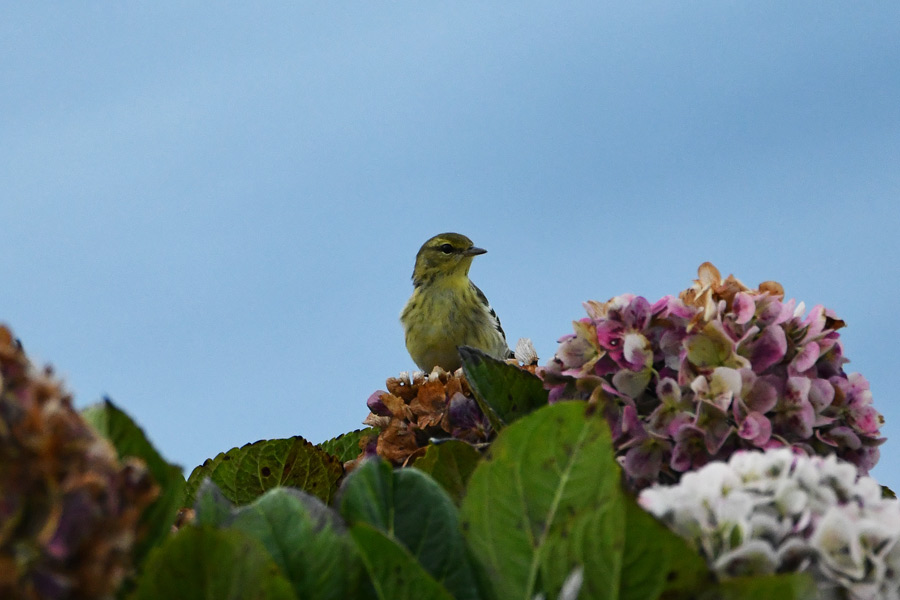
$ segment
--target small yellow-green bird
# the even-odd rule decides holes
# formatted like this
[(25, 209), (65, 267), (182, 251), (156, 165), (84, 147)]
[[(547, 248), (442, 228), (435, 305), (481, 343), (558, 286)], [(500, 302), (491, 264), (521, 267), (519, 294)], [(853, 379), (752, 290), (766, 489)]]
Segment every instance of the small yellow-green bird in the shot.
[(486, 250), (476, 247), (468, 237), (457, 233), (443, 233), (433, 237), (424, 243), (418, 252), (412, 277), (414, 290), (400, 317), (405, 333), (406, 346), (414, 362), (425, 372), (430, 372), (436, 365), (450, 372), (462, 366), (457, 348), (464, 345), (479, 349), (498, 359), (505, 359), (512, 356), (499, 320), (481, 290), (470, 281), (468, 274), (474, 256), (484, 254)]

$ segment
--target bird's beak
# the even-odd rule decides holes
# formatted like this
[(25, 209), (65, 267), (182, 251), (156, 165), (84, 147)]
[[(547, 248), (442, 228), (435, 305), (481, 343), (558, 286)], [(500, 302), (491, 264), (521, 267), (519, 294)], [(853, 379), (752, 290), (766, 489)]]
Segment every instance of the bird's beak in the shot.
[(463, 253), (464, 256), (473, 256), (483, 254), (487, 252), (486, 250), (481, 248), (476, 247), (467, 248)]

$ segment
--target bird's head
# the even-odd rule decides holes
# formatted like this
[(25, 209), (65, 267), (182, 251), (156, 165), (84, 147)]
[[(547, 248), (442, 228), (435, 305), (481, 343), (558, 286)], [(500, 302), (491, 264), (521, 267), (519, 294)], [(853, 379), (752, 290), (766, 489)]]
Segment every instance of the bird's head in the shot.
[(466, 236), (456, 233), (443, 233), (433, 237), (424, 243), (417, 254), (415, 266), (412, 278), (415, 286), (442, 277), (467, 276), (473, 257), (487, 251), (474, 246), (472, 241)]

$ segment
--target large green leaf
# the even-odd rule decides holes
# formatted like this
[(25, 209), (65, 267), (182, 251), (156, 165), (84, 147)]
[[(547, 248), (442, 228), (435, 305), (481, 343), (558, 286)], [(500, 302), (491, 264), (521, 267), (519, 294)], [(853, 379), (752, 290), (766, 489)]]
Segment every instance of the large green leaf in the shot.
[(185, 527), (150, 553), (146, 561), (134, 595), (135, 600), (296, 600), (290, 584), (283, 576), (277, 565), (260, 542), (240, 531), (215, 529), (208, 527)]
[(470, 476), (481, 459), (481, 453), (469, 444), (463, 441), (453, 439), (434, 444), (428, 446), (425, 455), (415, 461), (412, 466), (428, 474), (443, 487), (458, 506), (461, 502)]
[(201, 526), (207, 525), (222, 528), (229, 527), (234, 520), (236, 510), (234, 505), (224, 496), (219, 488), (208, 478), (203, 481), (196, 494), (196, 498), (193, 505), (195, 512), (194, 524)]
[(198, 491), (205, 480), (209, 479), (212, 473), (218, 465), (227, 455), (231, 461), (242, 450), (239, 448), (234, 448), (226, 452), (220, 453), (214, 457), (206, 459), (202, 464), (194, 468), (187, 479), (184, 494), (183, 506), (189, 506), (193, 505), (197, 497)]
[(185, 482), (181, 467), (171, 464), (164, 460), (149, 441), (141, 428), (109, 399), (88, 407), (81, 412), (83, 418), (89, 423), (114, 446), (120, 458), (136, 457), (143, 460), (154, 479), (160, 487), (160, 495), (146, 510), (142, 516), (141, 527), (143, 532), (136, 546), (136, 561), (139, 562), (151, 548), (167, 536), (182, 504)]
[(363, 566), (339, 516), (315, 497), (290, 488), (276, 488), (267, 492), (251, 504), (237, 509), (231, 528), (243, 531), (261, 542), (293, 585), (297, 597), (318, 600), (340, 600), (357, 597), (363, 577)]
[(335, 457), (342, 462), (345, 462), (357, 458), (362, 452), (360, 445), (361, 440), (376, 436), (379, 431), (375, 428), (369, 427), (344, 434), (318, 444), (318, 447)]
[(664, 525), (643, 509), (630, 497), (626, 497), (626, 540), (623, 557), (621, 580), (627, 583), (620, 590), (619, 600), (637, 600), (661, 597), (669, 599), (681, 598), (694, 599), (698, 590), (706, 587), (711, 579), (705, 560), (689, 546), (685, 540), (674, 534)]
[(457, 599), (474, 600), (481, 597), (476, 577), (459, 526), (458, 512), (451, 499), (433, 479), (417, 469), (402, 469), (394, 471), (388, 463), (379, 459), (372, 459), (366, 461), (349, 475), (341, 491), (340, 512), (349, 524), (365, 523), (375, 528), (407, 549), (430, 576), (440, 583)]
[(365, 522), (384, 532), (393, 535), (394, 525), (394, 486), (393, 469), (389, 463), (377, 458), (372, 458), (365, 461), (347, 476), (340, 490), (338, 509), (347, 523)]
[(788, 600), (815, 600), (820, 597), (813, 579), (806, 573), (793, 573), (780, 575), (745, 577), (735, 578), (726, 580), (701, 596), (701, 600), (755, 600), (759, 599)]
[(624, 521), (624, 506), (617, 496), (618, 473), (611, 456), (611, 446), (606, 426), (599, 418), (586, 415), (585, 403), (561, 403), (540, 410), (504, 430), (494, 442), (486, 458), (473, 473), (462, 507), (463, 526), (475, 555), (483, 561), (501, 599), (529, 599), (541, 591), (551, 598), (557, 595), (566, 576), (576, 567), (584, 566), (586, 587), (591, 588), (593, 598), (615, 598), (625, 536), (615, 525)]
[(190, 504), (201, 482), (207, 477), (217, 484), (226, 497), (237, 504), (248, 504), (268, 490), (280, 486), (297, 488), (314, 495), (329, 503), (337, 490), (343, 471), (342, 462), (299, 436), (286, 439), (264, 440), (222, 453), (193, 470), (188, 480), (186, 502)]
[(215, 484), (208, 479), (200, 486), (195, 503), (196, 523), (200, 526), (211, 526), (242, 531), (263, 544), (282, 572), (291, 582), (298, 597), (322, 600), (371, 597), (368, 580), (364, 577), (363, 566), (340, 516), (313, 496), (292, 488), (273, 488), (248, 505), (237, 507), (227, 500)]
[(502, 427), (548, 403), (548, 392), (544, 389), (542, 380), (536, 376), (515, 366), (489, 356), (477, 349), (464, 346), (459, 348), (463, 370), (477, 402), (495, 430), (499, 431)]
[(409, 550), (378, 529), (364, 522), (360, 522), (352, 526), (351, 533), (380, 600), (453, 600), (454, 596), (428, 573), (422, 567)]
[[(631, 501), (620, 489), (620, 471), (614, 459), (606, 421), (584, 402), (564, 402), (540, 409), (506, 428), (494, 442), (487, 456), (473, 472), (461, 510), (463, 527), (473, 552), (486, 568), (500, 598), (529, 600), (539, 593), (556, 598), (568, 574), (582, 566), (584, 578), (580, 597), (595, 599), (656, 599), (676, 568), (697, 568), (690, 560), (676, 560), (676, 554), (685, 550), (671, 535), (628, 507)], [(690, 575), (677, 574), (690, 582)]]

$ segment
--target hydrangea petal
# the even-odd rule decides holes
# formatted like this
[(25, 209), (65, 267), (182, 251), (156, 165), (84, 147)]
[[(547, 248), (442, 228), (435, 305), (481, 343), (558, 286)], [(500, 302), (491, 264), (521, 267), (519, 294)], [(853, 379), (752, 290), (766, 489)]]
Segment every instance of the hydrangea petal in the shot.
[(637, 296), (623, 309), (623, 320), (627, 328), (637, 330), (641, 330), (645, 328), (649, 321), (651, 313), (651, 305), (644, 297)]
[(740, 292), (735, 295), (732, 305), (732, 310), (734, 314), (735, 322), (742, 325), (748, 323), (754, 315), (756, 306), (754, 301), (751, 295), (745, 292)]
[(820, 352), (820, 348), (818, 344), (814, 343), (810, 343), (800, 348), (800, 349), (796, 356), (792, 360), (790, 366), (797, 372), (801, 373), (810, 370), (819, 358)]
[(879, 412), (871, 406), (864, 406), (854, 414), (852, 422), (855, 429), (861, 433), (869, 435), (877, 435), (879, 431), (881, 423), (883, 419)]
[(651, 438), (647, 438), (639, 445), (632, 447), (626, 452), (623, 467), (628, 475), (635, 478), (652, 481), (657, 479), (662, 464), (663, 456), (663, 447), (660, 442)]
[(701, 428), (690, 425), (685, 425), (678, 430), (674, 437), (675, 442), (670, 461), (671, 468), (678, 472), (684, 472), (690, 469), (699, 467), (709, 462), (706, 448), (705, 433)]
[(785, 395), (777, 409), (775, 420), (776, 430), (780, 433), (785, 433), (805, 440), (813, 435), (813, 425), (815, 417), (815, 412), (808, 399), (810, 387), (810, 380), (804, 377), (789, 377), (785, 391)]
[(834, 399), (835, 393), (834, 388), (830, 382), (824, 379), (812, 379), (808, 397), (810, 402), (818, 413), (830, 405)]
[(723, 410), (727, 410), (730, 407), (732, 398), (739, 397), (742, 387), (742, 380), (740, 372), (738, 370), (726, 367), (717, 367), (713, 372), (710, 380), (709, 391), (713, 403)]
[(755, 372), (759, 374), (779, 362), (784, 358), (787, 348), (787, 342), (784, 330), (780, 327), (772, 325), (763, 329), (755, 340), (751, 341), (745, 345), (746, 352), (745, 356), (749, 359)]
[(859, 436), (856, 435), (850, 427), (844, 426), (833, 427), (826, 431), (818, 431), (816, 437), (823, 442), (831, 446), (847, 448), (854, 450), (858, 449), (862, 446)]
[(777, 406), (780, 388), (783, 387), (780, 380), (774, 377), (768, 376), (763, 376), (755, 379), (752, 385), (748, 388), (742, 386), (742, 391), (746, 390), (742, 398), (746, 404), (751, 410), (763, 413), (767, 413)]
[(756, 447), (763, 447), (769, 441), (772, 431), (772, 425), (769, 419), (763, 414), (756, 412), (751, 412), (741, 423), (737, 432), (740, 437), (747, 440)]
[(639, 416), (636, 408), (632, 405), (625, 405), (622, 410), (622, 427), (621, 429), (622, 435), (634, 439), (641, 440), (645, 439), (647, 435), (644, 429), (643, 424)]
[(624, 329), (624, 325), (616, 321), (606, 320), (596, 324), (596, 334), (597, 340), (601, 347), (607, 351), (616, 349), (620, 344)]
[(629, 332), (623, 336), (623, 342), (622, 355), (625, 362), (625, 366), (633, 370), (638, 370), (652, 365), (653, 359), (653, 353), (648, 341), (642, 334), (635, 332)]
[(823, 305), (815, 305), (804, 322), (806, 331), (801, 343), (806, 343), (819, 337), (822, 333), (826, 326), (825, 310)]
[(715, 322), (706, 324), (700, 332), (689, 337), (685, 341), (685, 346), (687, 350), (687, 358), (690, 363), (698, 367), (712, 367), (726, 365), (733, 354), (734, 342), (723, 329), (721, 325)]
[(483, 416), (475, 400), (466, 396), (460, 392), (456, 392), (450, 399), (449, 408), (449, 416), (452, 425), (462, 428), (474, 428), (478, 421), (483, 420)]
[(730, 423), (727, 413), (714, 404), (707, 402), (701, 402), (698, 409), (694, 425), (703, 431), (707, 450), (710, 455), (715, 455), (722, 447), (735, 429)]
[(851, 515), (837, 507), (830, 507), (819, 521), (815, 532), (810, 541), (824, 565), (833, 573), (837, 573), (857, 581), (865, 576), (865, 555), (856, 531), (856, 520)]
[(617, 371), (613, 376), (613, 384), (618, 391), (635, 399), (642, 394), (647, 387), (650, 381), (652, 373), (650, 369), (645, 369), (637, 372), (626, 370)]
[(776, 298), (771, 296), (762, 296), (757, 301), (757, 321), (764, 326), (777, 326), (792, 318), (794, 310), (794, 306), (793, 302), (783, 303)]
[(386, 395), (389, 393), (379, 390), (370, 395), (367, 401), (367, 406), (371, 412), (379, 416), (391, 416), (391, 412), (382, 399), (382, 395)]
[(761, 539), (754, 539), (732, 550), (721, 555), (712, 565), (715, 572), (721, 577), (734, 577), (754, 575), (769, 575), (775, 573), (778, 563), (778, 557), (774, 550), (769, 543)]
[(656, 392), (657, 396), (663, 404), (675, 406), (676, 405), (680, 405), (682, 396), (680, 388), (675, 380), (671, 378), (661, 378), (656, 387)]

